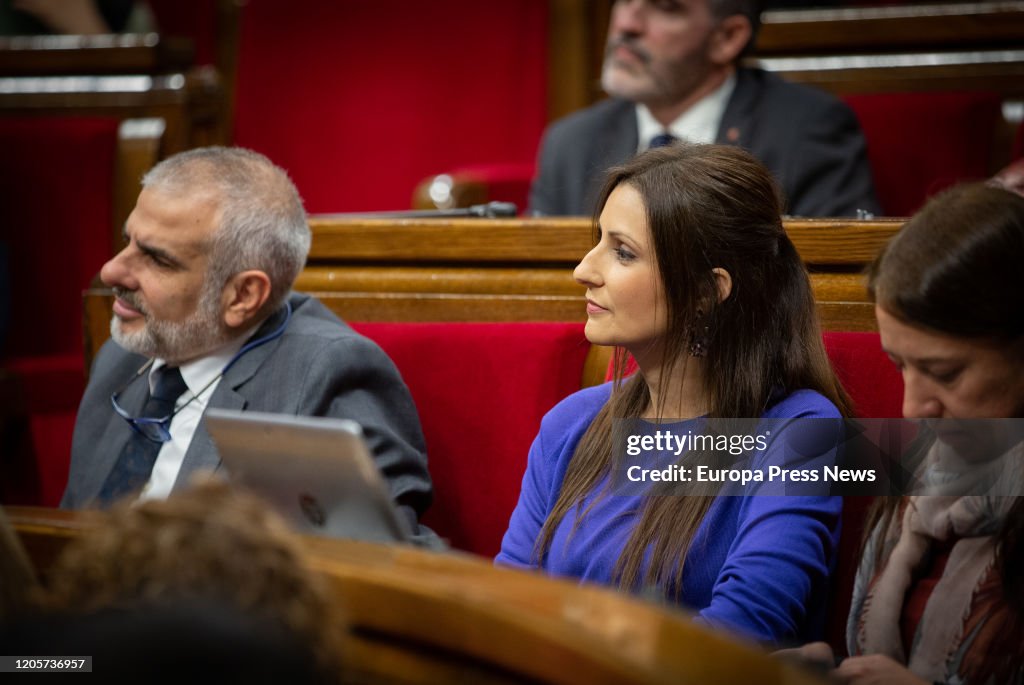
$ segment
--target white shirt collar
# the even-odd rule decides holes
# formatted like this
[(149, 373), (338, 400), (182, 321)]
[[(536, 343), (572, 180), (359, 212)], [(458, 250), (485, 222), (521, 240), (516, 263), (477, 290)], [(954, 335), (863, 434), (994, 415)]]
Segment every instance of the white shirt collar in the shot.
[[(697, 102), (669, 125), (668, 132), (677, 138), (696, 143), (711, 143), (715, 142), (723, 114), (736, 85), (736, 75), (732, 72), (720, 87)], [(646, 150), (651, 139), (658, 134), (664, 133), (665, 129), (644, 104), (636, 103), (638, 127), (638, 153)]]
[[(205, 355), (180, 366), (180, 371), (189, 391), (180, 398), (179, 402), (185, 402), (204, 390), (212, 381), (220, 376), (224, 368), (258, 329), (262, 322), (220, 347)], [(166, 360), (157, 357), (152, 365), (149, 374), (150, 393), (155, 390), (155, 372), (167, 364)], [(205, 402), (206, 398), (197, 398)]]

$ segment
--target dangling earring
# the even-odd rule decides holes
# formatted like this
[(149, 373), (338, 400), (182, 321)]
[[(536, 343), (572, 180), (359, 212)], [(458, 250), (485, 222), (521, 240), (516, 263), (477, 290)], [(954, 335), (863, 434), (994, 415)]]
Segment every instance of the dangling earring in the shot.
[(707, 323), (706, 319), (702, 310), (698, 309), (695, 316), (696, 324), (690, 340), (689, 350), (690, 356), (698, 358), (707, 356), (710, 333), (710, 327)]

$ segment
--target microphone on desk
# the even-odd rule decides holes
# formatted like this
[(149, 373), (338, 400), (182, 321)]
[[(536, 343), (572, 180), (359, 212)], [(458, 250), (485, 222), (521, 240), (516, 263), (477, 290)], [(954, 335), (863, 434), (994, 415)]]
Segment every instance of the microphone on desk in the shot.
[(472, 205), (467, 208), (468, 215), (487, 218), (496, 218), (515, 217), (517, 214), (517, 206), (511, 202), (492, 201), (485, 204)]

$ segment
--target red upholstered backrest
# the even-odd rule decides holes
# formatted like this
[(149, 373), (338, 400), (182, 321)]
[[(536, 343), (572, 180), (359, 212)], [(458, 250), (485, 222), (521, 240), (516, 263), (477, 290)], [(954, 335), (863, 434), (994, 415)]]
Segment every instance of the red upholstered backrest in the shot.
[(242, 14), (236, 102), (235, 142), (264, 153), (290, 173), (311, 213), (408, 209), (414, 188), (422, 179), (446, 170), (493, 161), (531, 163), (547, 119), (547, 45), (548, 3), (534, 0), (416, 2), (408, 0), (378, 0), (362, 2), (327, 0), (262, 0), (245, 5)]
[[(822, 336), (831, 363), (840, 381), (853, 401), (855, 416), (862, 418), (898, 418), (902, 416), (902, 377), (882, 349), (878, 333), (863, 332), (827, 331)], [(625, 371), (627, 376), (637, 370), (634, 360), (629, 357)], [(606, 380), (613, 379), (613, 359), (606, 374)]]
[(584, 360), (589, 349), (581, 323), (355, 323), (353, 328), (377, 342), (397, 365), (415, 400), (426, 438), (430, 470), (435, 486), (435, 501), (423, 520), (456, 547), (487, 556), (495, 555), (518, 497), (529, 448), (544, 414), (561, 399), (580, 388)]
[(900, 418), (902, 414), (902, 403), (903, 385), (900, 373), (882, 350), (879, 335), (874, 332), (850, 332), (828, 331), (823, 334), (824, 343), (832, 365), (840, 381), (853, 401), (855, 416), (862, 418)]
[(204, 2), (183, 2), (179, 0), (148, 0), (153, 13), (158, 32), (163, 36), (184, 37), (192, 40), (195, 53), (195, 64), (202, 65), (215, 63), (216, 58), (217, 38), (218, 30), (216, 0)]
[[(878, 332), (842, 332), (828, 331), (823, 336), (826, 348), (834, 370), (853, 401), (855, 416), (862, 418), (901, 418), (903, 385), (900, 373), (882, 350)], [(865, 515), (873, 498), (865, 496), (844, 497), (841, 534), (836, 566), (832, 580), (832, 590), (825, 638), (835, 648), (844, 651), (846, 624), (857, 569)]]
[(863, 536), (866, 515), (874, 499), (870, 496), (845, 496), (843, 500), (842, 523), (838, 553), (835, 567), (831, 580), (830, 597), (827, 614), (824, 639), (840, 654), (846, 656), (845, 641), (847, 621), (852, 600), (852, 594), (860, 559), (860, 549)]
[(82, 352), (69, 354), (23, 357), (4, 360), (4, 376), (0, 377), (0, 394), (4, 396), (6, 429), (0, 462), (0, 503), (57, 507), (67, 483), (73, 429), (78, 405), (85, 386)]
[(885, 214), (892, 216), (910, 216), (930, 197), (954, 183), (985, 178), (993, 171), (991, 156), (995, 131), (1001, 116), (1001, 99), (998, 94), (982, 92), (899, 93), (848, 95), (843, 98), (854, 110), (864, 131), (878, 198)]
[(9, 421), (0, 472), (0, 498), (9, 503), (57, 505), (66, 482), (75, 412), (84, 387), (81, 293), (112, 253), (112, 198), (118, 122), (113, 119), (59, 117), (22, 119), (0, 118), (0, 241), (6, 254), (6, 275), (0, 270), (0, 307), (9, 300), (10, 314), (0, 356), (5, 375), (2, 381)]
[(6, 356), (36, 356), (45, 354), (82, 353), (81, 293), (112, 253), (112, 209), (114, 165), (118, 125), (116, 119), (62, 118), (0, 119), (0, 205), (3, 215), (0, 239), (7, 246), (10, 275), (11, 303), (10, 331), (4, 351)]

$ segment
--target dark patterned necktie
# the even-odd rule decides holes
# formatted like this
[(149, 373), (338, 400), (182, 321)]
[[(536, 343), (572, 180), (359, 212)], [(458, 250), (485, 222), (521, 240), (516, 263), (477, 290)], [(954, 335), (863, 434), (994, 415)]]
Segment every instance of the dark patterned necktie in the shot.
[(679, 139), (672, 135), (667, 133), (661, 133), (651, 138), (649, 145), (650, 149), (666, 146), (678, 141)]
[[(148, 439), (138, 431), (133, 429), (130, 437), (100, 492), (98, 499), (102, 504), (109, 504), (119, 498), (144, 486), (149, 479), (158, 454), (164, 443)], [(176, 400), (188, 389), (179, 368), (164, 366), (156, 372), (154, 390), (145, 404), (139, 417), (160, 419), (173, 414)]]

